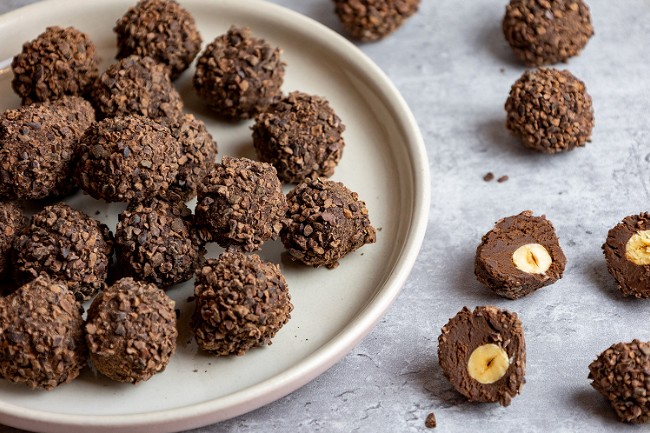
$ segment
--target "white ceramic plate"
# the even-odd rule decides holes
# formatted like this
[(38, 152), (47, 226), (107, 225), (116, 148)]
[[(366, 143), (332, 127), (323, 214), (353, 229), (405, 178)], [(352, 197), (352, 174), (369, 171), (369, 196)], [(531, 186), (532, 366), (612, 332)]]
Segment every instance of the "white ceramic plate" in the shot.
[[(205, 44), (234, 24), (250, 26), (255, 34), (284, 49), (287, 71), (283, 91), (300, 90), (326, 97), (347, 126), (345, 154), (332, 179), (343, 182), (365, 200), (374, 226), (380, 229), (377, 243), (363, 248), (343, 259), (335, 270), (307, 268), (293, 263), (283, 255), (280, 242), (265, 244), (261, 256), (280, 264), (287, 279), (295, 308), (289, 323), (278, 333), (271, 346), (252, 350), (243, 357), (215, 358), (197, 351), (186, 326), (194, 304), (186, 302), (192, 291), (191, 281), (168, 291), (181, 310), (179, 345), (166, 371), (137, 386), (113, 383), (86, 370), (78, 379), (51, 392), (34, 391), (2, 381), (0, 385), (0, 423), (33, 430), (59, 432), (172, 431), (196, 427), (233, 417), (274, 401), (310, 381), (334, 364), (368, 333), (396, 297), (412, 267), (424, 236), (429, 205), (429, 179), (427, 158), (419, 130), (407, 106), (385, 75), (352, 44), (324, 26), (289, 10), (257, 0), (189, 0), (181, 3), (194, 15)], [(112, 25), (136, 0), (55, 0), (32, 5), (0, 17), (0, 59), (8, 59), (20, 51), (22, 43), (39, 35), (48, 25), (73, 26), (88, 33), (99, 48), (104, 67), (113, 61), (116, 46)], [(219, 154), (254, 157), (249, 127), (251, 123), (227, 124), (215, 120), (193, 94), (190, 70), (176, 83), (189, 110), (206, 122), (219, 145)], [(123, 205), (103, 203), (80, 193), (66, 201), (114, 228)], [(19, 101), (10, 88), (11, 72), (0, 75), (0, 109), (18, 106)], [(210, 256), (217, 257), (219, 248), (210, 249)]]

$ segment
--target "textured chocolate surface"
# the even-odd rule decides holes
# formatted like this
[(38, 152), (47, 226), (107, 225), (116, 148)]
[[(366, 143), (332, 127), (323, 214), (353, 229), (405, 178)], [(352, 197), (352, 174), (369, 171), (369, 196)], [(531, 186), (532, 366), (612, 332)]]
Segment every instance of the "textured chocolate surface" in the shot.
[(421, 0), (334, 0), (336, 13), (345, 29), (351, 37), (363, 41), (373, 41), (381, 39), (398, 29), (404, 22), (408, 18), (417, 12)]
[(10, 202), (0, 202), (0, 278), (5, 277), (5, 271), (10, 260), (9, 256), (13, 241), (22, 229), (28, 224), (28, 219), (24, 214), (22, 210), (16, 203)]

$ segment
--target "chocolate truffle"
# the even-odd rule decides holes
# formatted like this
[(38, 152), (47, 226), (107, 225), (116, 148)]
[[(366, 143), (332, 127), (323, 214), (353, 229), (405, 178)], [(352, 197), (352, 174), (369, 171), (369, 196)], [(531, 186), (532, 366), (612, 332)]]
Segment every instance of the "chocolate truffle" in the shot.
[(293, 309), (290, 299), (287, 284), (277, 265), (261, 260), (257, 254), (247, 255), (235, 251), (222, 253), (218, 259), (208, 259), (203, 267), (197, 271), (195, 282), (195, 296), (196, 304), (191, 324), (198, 345), (202, 350), (221, 356), (245, 354), (251, 348), (272, 343), (272, 339), (275, 335), (290, 318), (290, 314)]
[(132, 7), (117, 22), (114, 29), (117, 35), (118, 51), (116, 58), (120, 59), (133, 55), (152, 58), (158, 62), (169, 66), (172, 80), (176, 78), (187, 69), (200, 50), (202, 40), (192, 15), (175, 1), (171, 0), (142, 0)]
[(63, 283), (52, 280), (46, 276), (41, 276), (4, 298), (0, 298), (0, 370), (0, 376), (12, 382), (25, 384), (28, 388), (51, 390), (62, 384), (69, 383), (79, 375), (80, 371), (86, 364), (86, 349), (83, 330), (82, 307), (76, 301), (74, 296)]
[(335, 268), (342, 257), (366, 244), (376, 242), (376, 232), (370, 222), (364, 201), (359, 200), (357, 193), (351, 191), (341, 183), (328, 180), (316, 179), (296, 186), (287, 196), (289, 208), (287, 213), (290, 223), (281, 235), (283, 244), (293, 258), (313, 267), (325, 266), (329, 268)]
[(336, 13), (346, 31), (354, 38), (363, 41), (373, 41), (381, 39), (397, 29), (411, 16), (417, 12), (421, 0), (334, 0)]
[(438, 352), (439, 362), (445, 376), (457, 391), (473, 402), (497, 402), (504, 406), (508, 406), (513, 398), (521, 392), (525, 379), (526, 350), (522, 325), (516, 314), (490, 306), (481, 306), (472, 311), (465, 307), (444, 326), (438, 339)]
[(636, 339), (629, 343), (618, 343), (613, 345), (598, 356), (598, 358), (589, 365), (589, 377), (592, 381), (591, 385), (608, 400), (620, 421), (631, 423), (646, 423), (650, 421), (650, 343), (640, 341)]
[(239, 28), (234, 26), (224, 35), (219, 36), (207, 46), (198, 59), (193, 82), (198, 95), (219, 115), (231, 120), (247, 119), (267, 109), (269, 105), (281, 97), (281, 87), (284, 77), (284, 64), (281, 59), (281, 50), (270, 45), (262, 39), (255, 38), (249, 28)]
[(263, 243), (269, 239), (277, 239), (285, 221), (285, 214), (287, 210), (287, 203), (275, 168), (269, 164), (248, 159), (224, 156), (220, 164), (216, 164), (199, 185), (195, 219), (203, 239), (216, 242), (222, 247), (253, 251), (259, 249)]
[(177, 337), (175, 303), (171, 298), (153, 284), (136, 281), (131, 278), (123, 278), (99, 294), (93, 301), (89, 309), (85, 329), (90, 359), (95, 369), (112, 380), (135, 384), (149, 379), (155, 374), (164, 370), (175, 350)]
[(12, 202), (0, 202), (0, 280), (5, 274), (5, 270), (8, 270), (7, 266), (10, 261), (9, 257), (12, 244), (14, 239), (27, 224), (28, 220), (25, 216), (21, 208), (16, 204)]
[(553, 225), (543, 216), (534, 216), (530, 210), (499, 220), (491, 230), (483, 236), (481, 244), (477, 247), (474, 270), (477, 279), (499, 295), (511, 299), (517, 299), (527, 295), (542, 287), (552, 284), (561, 278), (566, 264), (566, 258), (561, 249)]
[(299, 183), (309, 178), (328, 177), (332, 175), (340, 159), (345, 144), (342, 135), (345, 127), (326, 99), (300, 92), (292, 92), (281, 100), (271, 105), (268, 112), (259, 114), (253, 127), (253, 144), (260, 159), (275, 166), (282, 181), (293, 183)]
[(75, 151), (78, 146), (78, 140), (94, 120), (94, 111), (88, 102), (78, 97), (65, 97), (56, 101), (40, 103), (5, 111), (0, 118), (0, 198), (24, 200), (63, 196), (75, 190), (76, 186), (72, 179)]
[(133, 114), (140, 115), (154, 119), (176, 119), (182, 115), (183, 104), (180, 96), (172, 83), (165, 65), (158, 63), (150, 57), (140, 57), (133, 55), (122, 59), (117, 63), (110, 66), (98, 78), (93, 88), (93, 101), (97, 109), (99, 118), (122, 116)]
[(138, 204), (132, 204), (120, 214), (115, 236), (118, 265), (122, 268), (126, 275), (155, 284), (161, 288), (165, 288), (192, 278), (197, 267), (202, 260), (204, 252), (203, 247), (194, 228), (193, 218), (190, 210), (183, 202), (170, 203), (154, 198)]
[(502, 26), (505, 37), (517, 57), (528, 66), (538, 66), (563, 62), (579, 53), (587, 43), (594, 32), (592, 27), (589, 9), (582, 0), (511, 0), (507, 6)]
[(35, 39), (24, 44), (21, 53), (14, 57), (12, 64), (13, 75), (12, 88), (22, 99), (23, 104), (58, 99), (66, 95), (81, 96), (86, 94), (99, 74), (98, 65), (99, 61), (96, 52), (96, 47), (86, 34), (72, 27), (64, 28), (54, 26), (48, 28)]
[(92, 197), (110, 202), (122, 202), (142, 201), (157, 195), (162, 191), (166, 191), (175, 180), (178, 173), (178, 161), (180, 157), (180, 147), (168, 128), (148, 118), (136, 115), (122, 117), (108, 118), (92, 125), (82, 138), (79, 148), (79, 161), (76, 168), (75, 177), (80, 187), (89, 193)]
[(615, 279), (619, 289), (624, 296), (630, 296), (641, 299), (650, 297), (650, 213), (644, 213), (628, 216), (609, 231), (607, 238), (602, 248), (605, 256), (609, 272)]
[(594, 116), (591, 97), (587, 92), (585, 85), (568, 71), (561, 71), (554, 69), (540, 69), (526, 72), (513, 85), (505, 105), (507, 116), (506, 127), (519, 137), (524, 145), (539, 152), (551, 154), (572, 150), (577, 147), (583, 147), (591, 138), (591, 134), (594, 124)]
[(30, 223), (14, 240), (12, 254), (15, 278), (20, 283), (28, 282), (42, 273), (65, 282), (79, 301), (88, 300), (104, 287), (113, 251), (113, 237), (108, 227), (63, 203), (59, 203), (47, 207), (32, 216)]

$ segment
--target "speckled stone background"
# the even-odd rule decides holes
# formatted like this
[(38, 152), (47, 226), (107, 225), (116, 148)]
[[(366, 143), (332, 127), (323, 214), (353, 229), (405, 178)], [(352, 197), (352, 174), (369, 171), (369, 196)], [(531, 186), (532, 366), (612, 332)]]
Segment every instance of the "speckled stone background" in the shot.
[[(590, 145), (563, 155), (546, 156), (523, 149), (504, 129), (504, 103), (511, 85), (525, 70), (512, 56), (499, 28), (507, 0), (423, 0), (420, 11), (400, 30), (382, 42), (359, 46), (390, 76), (414, 112), (426, 142), (432, 176), (432, 202), (427, 235), (420, 256), (401, 295), (375, 330), (342, 361), (311, 383), (275, 403), (235, 419), (191, 431), (195, 433), (238, 432), (425, 432), (424, 419), (433, 410), (440, 426), (434, 431), (453, 432), (643, 432), (643, 428), (617, 423), (606, 402), (589, 386), (587, 366), (599, 353), (615, 342), (650, 338), (650, 301), (622, 299), (606, 269), (601, 247), (608, 230), (626, 215), (650, 210), (650, 81), (647, 74), (650, 67), (650, 3), (645, 0), (588, 0), (596, 34), (581, 55), (564, 66), (585, 82), (594, 102), (596, 125)], [(524, 324), (528, 350), (527, 384), (509, 408), (466, 402), (446, 381), (437, 365), (437, 337), (441, 327), (463, 306), (473, 306), (491, 304), (517, 312)], [(517, 302), (498, 298), (482, 287), (473, 276), (473, 255), (480, 238), (498, 219), (528, 209), (547, 216), (554, 224), (569, 262), (563, 280)], [(274, 0), (278, 4), (291, 8), (341, 32), (330, 0)], [(0, 13), (33, 1), (2, 0)], [(510, 176), (504, 183), (482, 181), (486, 172)], [(0, 426), (0, 433), (15, 433), (19, 430)]]

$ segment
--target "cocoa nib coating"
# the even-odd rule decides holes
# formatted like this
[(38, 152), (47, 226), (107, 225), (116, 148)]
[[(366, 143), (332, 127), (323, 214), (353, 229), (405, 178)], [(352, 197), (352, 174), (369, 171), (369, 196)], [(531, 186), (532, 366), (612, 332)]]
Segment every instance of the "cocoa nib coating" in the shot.
[(192, 278), (204, 255), (204, 249), (194, 228), (193, 217), (188, 207), (182, 202), (170, 203), (154, 198), (138, 204), (132, 204), (120, 214), (115, 236), (118, 265), (124, 270), (126, 275), (155, 284), (162, 288), (165, 288)]
[(202, 40), (193, 18), (188, 11), (173, 0), (142, 0), (128, 10), (116, 23), (114, 30), (117, 35), (118, 52), (116, 57), (119, 59), (133, 55), (152, 58), (158, 62), (169, 66), (171, 78), (175, 79), (188, 67), (199, 52)]
[(75, 151), (78, 146), (78, 140), (94, 120), (94, 110), (88, 102), (78, 97), (64, 97), (56, 101), (29, 105), (5, 111), (0, 118), (0, 198), (24, 200), (63, 196), (75, 190), (76, 186), (72, 179), (72, 173), (75, 162)]
[(75, 177), (80, 187), (96, 199), (103, 199), (108, 202), (125, 202), (142, 201), (164, 192), (174, 183), (178, 172), (178, 161), (180, 157), (180, 147), (168, 128), (148, 118), (140, 116), (125, 116), (105, 119), (92, 125), (82, 138), (79, 148), (79, 160), (75, 173)]
[(525, 146), (537, 151), (550, 154), (572, 150), (577, 147), (583, 147), (591, 138), (591, 134), (594, 124), (594, 116), (591, 98), (587, 91), (584, 83), (567, 71), (561, 71), (554, 69), (540, 69), (525, 72), (513, 85), (505, 105), (507, 116), (506, 127), (519, 137)]
[(219, 36), (207, 46), (198, 59), (193, 84), (199, 96), (219, 115), (232, 120), (247, 119), (267, 109), (269, 105), (281, 97), (281, 86), (283, 82), (285, 65), (280, 58), (282, 51), (270, 45), (262, 39), (253, 37), (251, 29), (232, 26), (226, 34)]
[(332, 268), (338, 266), (338, 260), (366, 244), (376, 242), (376, 231), (370, 222), (367, 209), (364, 202), (358, 199), (358, 194), (351, 191), (341, 183), (328, 180), (315, 179), (299, 185), (287, 194), (289, 209), (286, 216), (291, 220), (281, 235), (283, 244), (293, 258), (307, 265), (316, 267), (325, 266)]
[(64, 28), (54, 26), (48, 28), (35, 39), (24, 44), (22, 52), (14, 57), (12, 64), (13, 75), (12, 88), (22, 99), (23, 104), (28, 104), (57, 99), (67, 95), (80, 96), (87, 94), (94, 81), (99, 76), (98, 61), (95, 45), (86, 34), (72, 27)]
[(12, 249), (13, 269), (16, 280), (20, 283), (28, 282), (42, 273), (65, 282), (79, 301), (88, 300), (104, 287), (113, 251), (113, 237), (108, 227), (63, 203), (48, 206), (32, 216), (30, 223), (14, 240)]
[(51, 390), (76, 378), (86, 363), (86, 348), (84, 337), (82, 313), (83, 309), (63, 282), (52, 280), (46, 276), (41, 276), (4, 298), (0, 298), (0, 347), (0, 376), (12, 382), (25, 384), (28, 388)]
[(140, 115), (154, 119), (175, 119), (182, 115), (183, 104), (180, 96), (172, 83), (165, 65), (159, 63), (149, 57), (140, 57), (134, 55), (123, 58), (109, 67), (99, 76), (93, 88), (92, 97), (99, 118), (133, 115)]
[[(481, 402), (498, 402), (503, 406), (508, 406), (513, 398), (520, 393), (525, 381), (526, 350), (522, 325), (516, 314), (490, 306), (481, 306), (472, 311), (465, 307), (444, 326), (438, 339), (438, 352), (439, 362), (445, 376), (456, 390), (472, 401)], [(473, 351), (478, 347), (487, 344), (495, 344), (507, 353), (510, 363), (503, 377), (491, 384), (482, 384), (470, 376), (468, 370), (468, 361)]]
[(511, 0), (507, 6), (502, 26), (505, 37), (517, 57), (528, 66), (538, 66), (566, 61), (570, 57), (578, 55), (594, 33), (591, 21), (589, 9), (582, 0)]
[(327, 177), (332, 175), (340, 159), (345, 144), (342, 135), (345, 128), (340, 119), (324, 98), (300, 92), (293, 92), (270, 106), (267, 112), (259, 114), (253, 127), (253, 143), (259, 158), (275, 166), (282, 181), (298, 184), (308, 178)]
[(285, 222), (285, 214), (287, 210), (287, 202), (282, 190), (275, 168), (269, 164), (248, 159), (223, 156), (221, 164), (216, 164), (199, 185), (195, 220), (203, 239), (216, 242), (224, 248), (240, 249), (244, 251), (253, 251), (259, 249), (263, 243), (269, 239), (277, 239)]
[(417, 12), (421, 0), (334, 0), (336, 13), (346, 31), (354, 38), (363, 41), (373, 41), (381, 39), (397, 29), (411, 16)]
[(171, 298), (153, 284), (136, 281), (131, 278), (122, 278), (98, 295), (93, 301), (89, 309), (85, 328), (88, 348), (91, 362), (98, 371), (112, 380), (134, 384), (146, 380), (165, 369), (175, 350), (177, 337), (175, 303)]
[(246, 255), (240, 252), (227, 252), (221, 254), (219, 259), (210, 259), (196, 272), (195, 289), (196, 307), (190, 323), (200, 349), (220, 356), (235, 355), (243, 355), (251, 348), (272, 343), (272, 339), (288, 320), (293, 309), (286, 281), (280, 271), (279, 266), (262, 260), (257, 254)]
[(631, 423), (646, 423), (650, 421), (650, 343), (634, 339), (631, 343), (616, 343), (600, 354), (589, 366), (589, 377), (592, 381), (591, 385), (608, 400), (620, 421)]
[(9, 255), (13, 241), (20, 232), (28, 223), (28, 219), (24, 214), (21, 208), (16, 204), (12, 202), (0, 202), (0, 279), (5, 275), (5, 270), (9, 270), (7, 266), (10, 261)]

